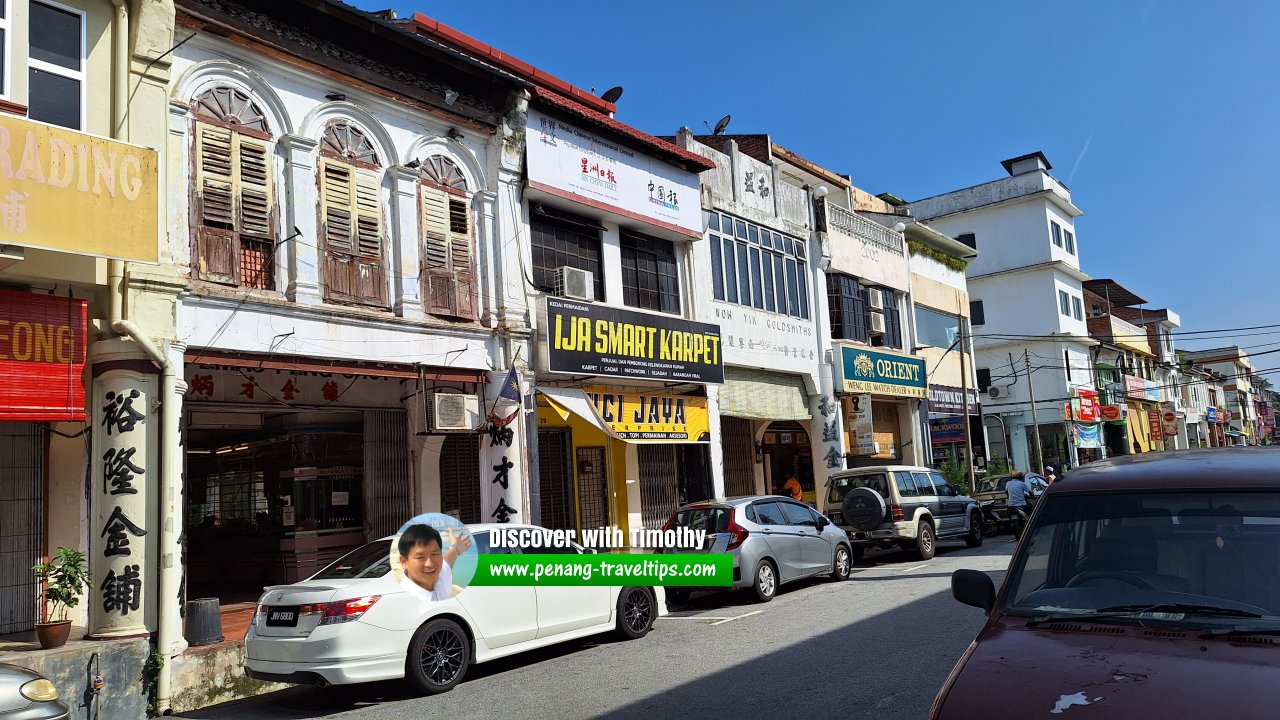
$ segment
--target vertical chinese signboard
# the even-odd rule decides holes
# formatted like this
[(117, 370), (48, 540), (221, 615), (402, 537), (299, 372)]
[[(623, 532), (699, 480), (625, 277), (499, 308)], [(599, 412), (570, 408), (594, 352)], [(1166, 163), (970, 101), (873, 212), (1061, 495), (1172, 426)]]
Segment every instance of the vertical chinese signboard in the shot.
[(148, 585), (155, 576), (149, 569), (148, 558), (153, 556), (160, 532), (151, 521), (157, 514), (156, 493), (152, 491), (159, 468), (158, 446), (159, 418), (153, 409), (157, 398), (156, 377), (130, 368), (111, 367), (93, 381), (92, 413), (91, 490), (95, 496), (90, 531), (90, 559), (94, 574), (89, 601), (92, 637), (120, 637), (145, 633), (156, 612), (147, 598), (154, 595)]

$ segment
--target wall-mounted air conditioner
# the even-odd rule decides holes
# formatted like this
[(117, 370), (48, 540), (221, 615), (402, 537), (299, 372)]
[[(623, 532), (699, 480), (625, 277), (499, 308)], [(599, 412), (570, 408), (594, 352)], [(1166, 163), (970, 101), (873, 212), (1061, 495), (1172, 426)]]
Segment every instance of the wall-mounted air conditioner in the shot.
[(884, 310), (884, 306), (882, 290), (877, 288), (869, 288), (867, 292), (867, 309), (875, 311)]
[(886, 333), (885, 320), (883, 314), (870, 314), (868, 317), (868, 332), (873, 335), (882, 335)]
[(451, 432), (473, 432), (481, 425), (481, 409), (480, 398), (476, 395), (453, 393), (426, 393), (421, 405), (422, 416), (412, 418), (415, 434)]
[(593, 272), (570, 267), (564, 266), (556, 270), (555, 284), (555, 294), (560, 297), (591, 302), (595, 300), (594, 291), (594, 281)]
[(987, 388), (987, 393), (990, 398), (997, 399), (1007, 397), (1008, 393), (1008, 388), (993, 385)]

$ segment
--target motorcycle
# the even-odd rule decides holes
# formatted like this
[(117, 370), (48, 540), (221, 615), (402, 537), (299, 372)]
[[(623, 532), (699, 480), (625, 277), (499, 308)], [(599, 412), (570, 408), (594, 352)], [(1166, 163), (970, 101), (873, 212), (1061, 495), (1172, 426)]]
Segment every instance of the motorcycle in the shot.
[[(1012, 532), (1011, 515), (1006, 504), (1002, 501), (997, 505), (997, 500), (987, 500), (980, 503), (980, 507), (982, 514), (982, 531), (985, 538), (992, 538), (1004, 532)], [(1029, 514), (1034, 505), (1037, 498), (1033, 496), (1028, 496), (1028, 504), (1026, 512)]]

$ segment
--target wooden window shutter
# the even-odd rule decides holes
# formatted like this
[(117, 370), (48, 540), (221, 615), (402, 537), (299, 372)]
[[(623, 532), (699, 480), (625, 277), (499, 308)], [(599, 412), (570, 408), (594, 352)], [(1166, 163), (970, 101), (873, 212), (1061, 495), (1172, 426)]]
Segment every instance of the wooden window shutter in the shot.
[(237, 146), (239, 177), (239, 230), (245, 234), (261, 238), (273, 238), (275, 234), (272, 219), (272, 189), (269, 151), (265, 143), (236, 133), (234, 137)]
[(382, 254), (382, 216), (381, 185), (378, 177), (375, 173), (365, 170), (357, 170), (355, 176), (355, 189), (354, 208), (356, 220), (355, 231), (355, 245), (358, 255), (365, 258), (380, 258)]
[(355, 254), (352, 239), (353, 218), (352, 205), (352, 168), (345, 164), (328, 161), (321, 161), (321, 209), (324, 226), (325, 249), (331, 253)]
[(196, 236), (194, 266), (201, 279), (227, 284), (235, 284), (237, 279), (235, 229), (234, 135), (230, 130), (203, 124), (197, 124), (195, 156), (197, 160)]
[(472, 252), (470, 209), (467, 198), (449, 197), (450, 264), (455, 276), (455, 312), (458, 317), (474, 319), (476, 315), (476, 284), (474, 280), (474, 264)]
[(382, 267), (383, 231), (381, 186), (377, 173), (337, 161), (325, 159), (321, 163), (321, 211), (324, 222), (326, 288), (329, 299), (385, 307), (387, 303), (386, 275)]
[(422, 281), (425, 307), (429, 313), (451, 315), (456, 312), (456, 289), (450, 261), (449, 210), (449, 195), (442, 190), (425, 184), (420, 184), (421, 229), (423, 240), (423, 266)]

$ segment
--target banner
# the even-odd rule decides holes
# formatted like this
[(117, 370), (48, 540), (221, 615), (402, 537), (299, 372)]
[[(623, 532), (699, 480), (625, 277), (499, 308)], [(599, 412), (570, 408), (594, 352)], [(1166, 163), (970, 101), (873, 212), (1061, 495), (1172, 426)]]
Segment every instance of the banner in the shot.
[(92, 256), (150, 263), (157, 263), (159, 244), (157, 151), (7, 115), (0, 116), (0, 243)]
[(1100, 424), (1075, 424), (1073, 427), (1076, 447), (1081, 448), (1098, 448), (1102, 447)]
[(657, 315), (550, 297), (546, 299), (548, 372), (557, 373), (699, 383), (724, 383), (724, 375), (718, 326), (684, 320), (678, 317)]
[(627, 216), (667, 227), (693, 237), (701, 237), (704, 231), (698, 178), (696, 174), (614, 143), (534, 110), (529, 109), (526, 135), (527, 170), (530, 187), (588, 204), (605, 207)]
[(4, 290), (0, 290), (0, 421), (70, 421), (86, 419), (84, 386), (82, 378), (86, 355), (87, 323), (87, 305), (84, 300)]
[(622, 439), (635, 442), (706, 442), (710, 441), (708, 411), (705, 397), (664, 395), (630, 391), (614, 388), (587, 388), (586, 392), (604, 423)]
[(1074, 416), (1076, 420), (1086, 423), (1094, 423), (1099, 421), (1099, 407), (1098, 392), (1094, 390), (1080, 389), (1076, 389), (1077, 397), (1076, 406), (1074, 409)]
[(874, 426), (872, 410), (872, 398), (870, 394), (860, 394), (849, 397), (848, 429), (850, 438), (849, 453), (856, 455), (873, 455), (878, 453), (879, 449), (874, 437)]
[(882, 351), (875, 351), (859, 346), (839, 346), (844, 393), (868, 393), (919, 398), (928, 397), (925, 361), (921, 358)]

